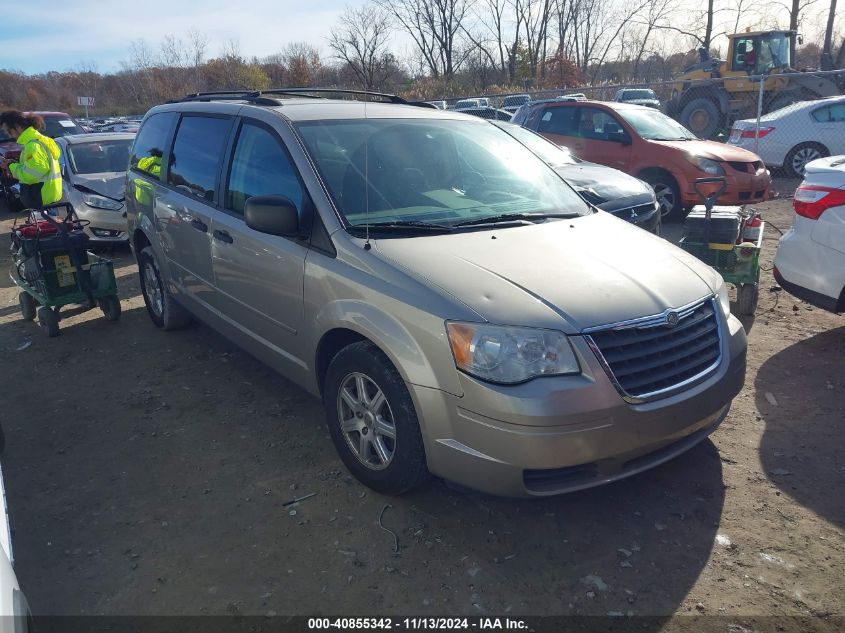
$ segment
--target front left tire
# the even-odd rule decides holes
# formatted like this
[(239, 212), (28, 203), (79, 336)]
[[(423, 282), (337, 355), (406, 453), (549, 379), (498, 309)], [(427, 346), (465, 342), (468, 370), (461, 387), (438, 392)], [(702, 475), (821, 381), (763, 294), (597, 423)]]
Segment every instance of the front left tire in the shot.
[(359, 481), (376, 491), (387, 494), (400, 494), (421, 485), (429, 476), (418, 417), (408, 389), (399, 373), (384, 353), (367, 340), (346, 346), (332, 359), (326, 374), (324, 390), (324, 404), (327, 422), (334, 445), (346, 467)]

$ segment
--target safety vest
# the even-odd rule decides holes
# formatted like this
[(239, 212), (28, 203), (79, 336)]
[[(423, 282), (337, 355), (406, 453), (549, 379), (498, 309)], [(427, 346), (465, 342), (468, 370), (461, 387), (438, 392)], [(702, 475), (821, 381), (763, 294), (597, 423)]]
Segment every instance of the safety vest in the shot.
[(9, 168), (12, 175), (22, 184), (30, 185), (42, 183), (41, 194), (42, 204), (46, 205), (59, 201), (62, 197), (62, 180), (60, 166), (58, 161), (59, 155), (59, 148), (52, 139), (40, 133), (32, 127), (28, 127), (17, 139), (17, 143), (23, 146), (19, 162), (10, 164)]
[(161, 166), (161, 157), (157, 156), (147, 156), (139, 160), (137, 164), (137, 168), (150, 174), (157, 178), (160, 178)]

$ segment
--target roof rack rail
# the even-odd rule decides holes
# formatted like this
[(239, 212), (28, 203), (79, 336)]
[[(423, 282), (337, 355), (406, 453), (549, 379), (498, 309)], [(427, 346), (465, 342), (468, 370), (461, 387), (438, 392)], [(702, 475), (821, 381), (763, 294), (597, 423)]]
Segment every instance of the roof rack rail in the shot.
[(362, 90), (334, 88), (322, 88), (294, 87), (259, 90), (217, 91), (192, 93), (178, 99), (168, 101), (168, 103), (175, 103), (195, 101), (242, 100), (264, 105), (279, 105), (283, 103), (278, 99), (274, 99), (272, 95), (298, 96), (305, 98), (326, 98), (319, 95), (332, 94), (363, 95), (381, 98), (392, 104), (409, 104), (406, 100), (396, 95)]
[(397, 104), (408, 104), (406, 100), (396, 95), (372, 91), (351, 89), (316, 87), (318, 88), (304, 87), (294, 87), (292, 88), (285, 88), (262, 90), (260, 94), (283, 94), (309, 96), (308, 93), (325, 94), (338, 94), (363, 95), (382, 98), (390, 103)]

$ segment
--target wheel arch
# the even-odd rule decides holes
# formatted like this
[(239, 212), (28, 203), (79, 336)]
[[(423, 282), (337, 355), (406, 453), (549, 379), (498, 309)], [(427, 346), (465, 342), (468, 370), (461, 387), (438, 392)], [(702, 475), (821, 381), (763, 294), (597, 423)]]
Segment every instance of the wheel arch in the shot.
[[(324, 394), (326, 373), (330, 362), (341, 349), (355, 342), (368, 341), (380, 350), (392, 364), (405, 382), (425, 387), (440, 389), (455, 394), (461, 394), (458, 373), (447, 341), (444, 321), (428, 315), (427, 324), (414, 322), (413, 332), (407, 323), (367, 302), (355, 300), (336, 301), (324, 308), (313, 320), (322, 331), (315, 342), (313, 359), (314, 385), (317, 394), (322, 398)], [(443, 334), (432, 330), (439, 327)]]
[(659, 166), (649, 166), (641, 169), (637, 172), (636, 177), (647, 182), (649, 177), (654, 176), (666, 177), (671, 178), (680, 193), (681, 190), (679, 178), (667, 168)]

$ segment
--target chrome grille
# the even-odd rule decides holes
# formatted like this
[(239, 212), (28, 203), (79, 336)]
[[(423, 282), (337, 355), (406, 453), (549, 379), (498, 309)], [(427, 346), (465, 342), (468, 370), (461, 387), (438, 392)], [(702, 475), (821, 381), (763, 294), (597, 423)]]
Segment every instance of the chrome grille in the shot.
[[(667, 310), (664, 314), (588, 330), (587, 340), (619, 391), (628, 399), (637, 401), (655, 398), (693, 382), (714, 371), (720, 361), (721, 347), (719, 324), (715, 299), (709, 298), (677, 310)], [(674, 320), (672, 314), (678, 318), (675, 326), (666, 325), (668, 320)]]

